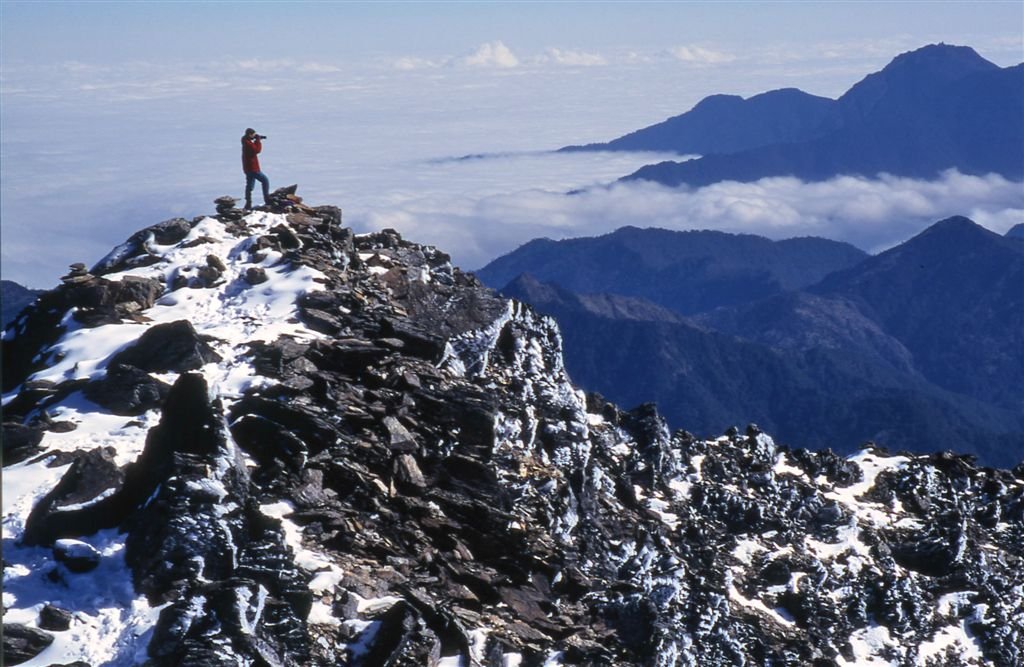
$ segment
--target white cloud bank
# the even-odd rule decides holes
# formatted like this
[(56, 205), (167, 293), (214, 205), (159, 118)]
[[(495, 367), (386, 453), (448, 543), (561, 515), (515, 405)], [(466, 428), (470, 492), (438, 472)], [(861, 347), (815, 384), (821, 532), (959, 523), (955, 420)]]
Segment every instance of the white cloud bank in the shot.
[(550, 62), (561, 65), (572, 66), (599, 66), (608, 64), (607, 59), (600, 54), (570, 49), (566, 50), (555, 48), (549, 48), (538, 58), (538, 62)]
[(680, 45), (669, 49), (669, 54), (676, 59), (688, 63), (706, 65), (710, 65), (726, 63), (736, 60), (736, 57), (728, 53), (707, 48), (696, 45)]
[(521, 63), (516, 55), (501, 41), (496, 41), (483, 44), (472, 53), (454, 61), (457, 63), (472, 67), (487, 67), (510, 68), (516, 67)]
[[(718, 92), (760, 92), (784, 83), (788, 65), (751, 70), (743, 60), (720, 66), (683, 67), (664, 52), (660, 61), (638, 66), (584, 51), (550, 50), (534, 55), (511, 54), (520, 64), (512, 69), (495, 64), (505, 58), (500, 44), (470, 53), (491, 66), (445, 66), (447, 61), (406, 63), (407, 69), (434, 68), (425, 75), (396, 70), (392, 59), (338, 65), (303, 60), (191, 64), (128, 63), (114, 69), (70, 66), (7, 68), (0, 86), (4, 98), (3, 175), (0, 186), (3, 276), (36, 287), (52, 286), (72, 261), (93, 262), (138, 229), (175, 215), (188, 217), (211, 212), (215, 196), (243, 194), (238, 138), (247, 125), (271, 136), (261, 161), (274, 187), (296, 182), (309, 203), (341, 205), (346, 223), (360, 231), (392, 226), (416, 241), (443, 247), (462, 267), (475, 268), (533, 238), (603, 234), (624, 225), (748, 232), (776, 238), (810, 234), (849, 241), (869, 251), (896, 244), (945, 216), (963, 214), (999, 233), (1024, 220), (1022, 184), (950, 173), (932, 183), (894, 178), (843, 178), (813, 185), (782, 177), (751, 184), (724, 183), (691, 192), (642, 183), (600, 187), (646, 164), (678, 156), (624, 153), (540, 153), (562, 145), (604, 141), (687, 110), (703, 96)], [(818, 85), (841, 87), (843, 79), (829, 70), (805, 75)], [(435, 158), (482, 153), (504, 154), (490, 159), (447, 161)], [(592, 188), (579, 196), (561, 194), (579, 188)]]
[(415, 56), (404, 56), (394, 61), (393, 65), (395, 69), (407, 71), (448, 67), (463, 67), (485, 69), (511, 69), (523, 66), (543, 66), (548, 65), (578, 67), (586, 67), (608, 65), (608, 59), (601, 54), (579, 50), (550, 47), (536, 55), (520, 57), (501, 40), (481, 44), (473, 51), (463, 55), (432, 59)]
[[(746, 184), (726, 182), (695, 190), (669, 188), (646, 182), (621, 183), (572, 195), (535, 189), (475, 198), (438, 194), (371, 211), (357, 222), (370, 230), (392, 226), (410, 237), (434, 243), (448, 250), (463, 267), (476, 268), (536, 237), (560, 238), (599, 235), (626, 225), (682, 230), (703, 229), (755, 234), (777, 239), (814, 235), (848, 242), (873, 253), (904, 241), (940, 219), (962, 214), (1000, 234), (1024, 219), (1024, 192), (1020, 184), (997, 176), (967, 176), (951, 170), (935, 181), (923, 181), (882, 175), (878, 178), (842, 177), (820, 183), (805, 183), (793, 178), (773, 178)], [(542, 166), (533, 165), (534, 174), (544, 170)]]

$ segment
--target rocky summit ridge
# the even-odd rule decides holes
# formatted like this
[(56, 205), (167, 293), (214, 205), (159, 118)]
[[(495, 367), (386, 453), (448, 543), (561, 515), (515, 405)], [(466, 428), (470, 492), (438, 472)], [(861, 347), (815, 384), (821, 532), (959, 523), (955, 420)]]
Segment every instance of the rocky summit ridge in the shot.
[(343, 226), (339, 208), (304, 206), (291, 189), (265, 209), (246, 213), (219, 199), (217, 215), (166, 221), (138, 232), (89, 270), (80, 265), (18, 317), (4, 333), (4, 664), (173, 665), (877, 665), (1024, 664), (1024, 465), (1011, 471), (978, 467), (969, 456), (895, 454), (869, 447), (849, 458), (780, 446), (754, 426), (707, 441), (669, 430), (650, 404), (627, 411), (575, 389), (563, 366), (560, 334), (553, 321), (486, 288), (436, 248), (407, 241), (391, 230), (358, 235)]

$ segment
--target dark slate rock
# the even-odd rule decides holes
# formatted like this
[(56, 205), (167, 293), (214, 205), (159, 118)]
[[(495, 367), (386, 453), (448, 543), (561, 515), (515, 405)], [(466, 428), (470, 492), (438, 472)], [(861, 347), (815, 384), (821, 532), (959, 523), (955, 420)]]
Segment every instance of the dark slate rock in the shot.
[(47, 603), (40, 611), (38, 623), (39, 627), (46, 630), (57, 631), (68, 630), (73, 619), (72, 613), (69, 610)]
[[(436, 657), (440, 657), (440, 647), (436, 636), (426, 628), (421, 618), (410, 605), (402, 601), (393, 605), (375, 620), (378, 624), (370, 649), (363, 657), (362, 664), (430, 664), (428, 660), (431, 653), (437, 652)], [(429, 636), (434, 641), (424, 642), (425, 635)]]
[(309, 641), (303, 621), (312, 603), (306, 575), (299, 574), (283, 541), (283, 534), (277, 521), (263, 516), (249, 494), (251, 482), (242, 461), (231, 458), (220, 405), (208, 400), (205, 381), (200, 374), (185, 374), (176, 382), (167, 399), (161, 423), (151, 431), (143, 454), (128, 474), (133, 496), (146, 502), (123, 526), (128, 532), (125, 555), (137, 589), (155, 603), (175, 601), (161, 613), (148, 649), (157, 664), (309, 664)]
[(146, 228), (135, 233), (125, 242), (114, 249), (91, 269), (90, 274), (99, 275), (120, 271), (130, 267), (139, 265), (136, 261), (139, 257), (148, 255), (145, 245), (151, 236), (154, 242), (160, 245), (169, 245), (182, 240), (191, 230), (193, 223), (181, 218), (174, 218)]
[(227, 270), (227, 267), (219, 257), (213, 254), (208, 254), (206, 260), (207, 264), (222, 273)]
[[(326, 205), (324, 206), (318, 206), (314, 208), (316, 215), (324, 220), (330, 225), (339, 228), (340, 231), (347, 232), (350, 240), (353, 234), (351, 229), (341, 229), (342, 221), (342, 211), (339, 207)], [(334, 237), (335, 242), (340, 242), (344, 247), (344, 242), (341, 236)], [(351, 239), (348, 244), (351, 251)]]
[(388, 439), (388, 447), (393, 450), (402, 451), (415, 451), (418, 447), (415, 436), (400, 422), (394, 417), (389, 416), (384, 418), (383, 423), (387, 433)]
[(325, 505), (338, 495), (332, 490), (324, 488), (324, 471), (314, 468), (304, 468), (299, 483), (292, 492), (291, 497), (299, 507), (317, 507)]
[(15, 464), (25, 460), (42, 451), (40, 444), (44, 435), (44, 429), (13, 422), (3, 422), (2, 427), (2, 439), (3, 461), (4, 466)]
[(300, 470), (306, 459), (307, 449), (305, 443), (288, 428), (268, 418), (259, 415), (247, 414), (231, 424), (231, 432), (237, 444), (260, 464), (267, 465), (275, 458), (280, 460), (296, 470)]
[(400, 320), (396, 318), (387, 318), (382, 321), (381, 328), (381, 336), (399, 339), (405, 344), (405, 350), (408, 354), (420, 357), (436, 364), (442, 359), (447, 341), (444, 337), (435, 332), (424, 329), (406, 320)]
[(110, 364), (127, 364), (149, 372), (165, 372), (170, 371), (181, 372), (200, 368), (206, 363), (219, 361), (221, 359), (196, 332), (191, 323), (187, 319), (154, 326), (146, 331), (134, 344), (118, 353), (110, 360)]
[(248, 267), (245, 272), (244, 276), (247, 283), (251, 285), (255, 285), (263, 283), (268, 280), (265, 270), (261, 267)]
[(13, 623), (3, 623), (3, 655), (4, 663), (8, 665), (18, 665), (31, 659), (40, 653), (52, 643), (54, 638), (51, 634), (25, 625)]
[(130, 365), (112, 362), (103, 378), (88, 383), (83, 389), (84, 397), (118, 415), (129, 416), (139, 415), (162, 404), (170, 387), (165, 383), (152, 377), (146, 372)]
[(99, 565), (101, 554), (92, 546), (82, 541), (71, 539), (60, 539), (55, 541), (52, 548), (55, 560), (61, 563), (70, 571), (74, 573), (83, 573), (91, 571)]
[(230, 196), (222, 196), (214, 199), (216, 210), (218, 214), (224, 214), (232, 211), (236, 206), (238, 199)]
[[(313, 343), (307, 357), (318, 369), (335, 371), (352, 375), (358, 375), (377, 364), (389, 354), (389, 350), (382, 349), (365, 341), (356, 339), (343, 339), (329, 342), (318, 340)], [(315, 328), (309, 320), (310, 328)]]
[(221, 277), (222, 271), (215, 266), (208, 264), (198, 268), (196, 274), (197, 272), (198, 283), (194, 286), (210, 287), (216, 284)]
[(257, 342), (251, 345), (253, 356), (253, 366), (257, 373), (266, 376), (279, 378), (289, 375), (291, 371), (298, 372), (309, 346), (306, 344), (296, 343), (293, 339), (283, 338), (271, 343)]
[(55, 487), (35, 505), (26, 522), (22, 542), (31, 545), (46, 545), (60, 538), (77, 537), (92, 534), (101, 529), (114, 527), (122, 521), (131, 508), (125, 505), (119, 493), (124, 482), (124, 475), (114, 460), (115, 450), (110, 447), (94, 449), (78, 456)]
[(296, 249), (301, 246), (301, 242), (296, 234), (288, 227), (284, 225), (278, 225), (270, 229), (279, 242), (282, 249)]
[[(481, 665), (501, 665), (509, 651), (523, 655), (523, 666), (538, 667), (556, 650), (566, 664), (638, 666), (675, 659), (716, 667), (738, 664), (830, 665), (840, 652), (851, 662), (850, 634), (875, 622), (900, 640), (887, 658), (909, 662), (936, 631), (935, 601), (953, 591), (975, 591), (955, 606), (960, 620), (982, 603), (987, 611), (968, 623), (987, 662), (1020, 663), (1020, 620), (1013, 602), (1021, 568), (1017, 554), (1024, 502), (1012, 472), (984, 469), (958, 456), (913, 457), (880, 473), (862, 499), (893, 518), (884, 524), (857, 519), (857, 536), (872, 554), (853, 555), (817, 545), (840, 542), (853, 510), (833, 492), (860, 479), (861, 468), (836, 455), (775, 449), (755, 426), (707, 443), (685, 433), (669, 434), (653, 405), (625, 412), (592, 395), (583, 410), (562, 371), (559, 331), (527, 307), (495, 298), (474, 280), (454, 270), (445, 283), (443, 255), (389, 232), (350, 238), (354, 250), (377, 253), (387, 275), (345, 260), (333, 227), (293, 199), (287, 224), (302, 246), (287, 251), (287, 260), (321, 270), (325, 289), (305, 296), (300, 307), (329, 314), (345, 334), (253, 343), (245, 353), (263, 379), (231, 400), (228, 416), (199, 373), (184, 373), (170, 390), (140, 458), (128, 468), (121, 498), (133, 511), (119, 526), (127, 533), (125, 555), (136, 590), (164, 608), (148, 646), (152, 665), (333, 665), (343, 661), (406, 667), (435, 663), (440, 656), (470, 658), (468, 629), (493, 629), (479, 654)], [(301, 544), (339, 567), (340, 580), (285, 542), (285, 521), (262, 513), (281, 500), (293, 504), (287, 523), (301, 530)], [(37, 415), (66, 388), (40, 387), (13, 403), (21, 420)], [(339, 627), (306, 622), (316, 601), (343, 624)], [(944, 566), (929, 573), (920, 565), (934, 542)], [(775, 623), (759, 606), (793, 616), (795, 626)], [(775, 456), (804, 474), (773, 474)], [(448, 344), (454, 356), (449, 365), (430, 362)], [(72, 586), (76, 581), (63, 566), (50, 570)], [(756, 604), (743, 605), (730, 598), (731, 587)], [(344, 652), (357, 643), (363, 652), (358, 661)], [(264, 248), (290, 243), (275, 233)], [(104, 300), (87, 282), (75, 289)], [(225, 228), (246, 235), (243, 224)], [(919, 569), (909, 578), (903, 563)]]
[(395, 459), (394, 466), (394, 470), (397, 480), (408, 487), (412, 487), (417, 490), (426, 487), (427, 483), (421, 470), (415, 458), (407, 454), (400, 454)]
[(939, 577), (950, 574), (959, 562), (958, 535), (928, 535), (919, 537), (913, 537), (894, 546), (892, 550), (892, 557), (902, 566), (929, 576)]
[(187, 454), (210, 457), (222, 446), (223, 437), (219, 415), (209, 403), (206, 380), (198, 373), (185, 373), (179, 377), (169, 392), (163, 407), (160, 423), (149, 431), (143, 452), (138, 459), (126, 468), (124, 487), (124, 503), (138, 505), (146, 500), (157, 486), (169, 475), (175, 464), (175, 454)]
[(57, 288), (43, 294), (25, 311), (27, 316), (18, 331), (18, 335), (2, 341), (2, 368), (4, 392), (10, 391), (25, 380), (36, 369), (45, 365), (45, 355), (41, 354), (64, 334), (65, 328), (62, 321), (70, 309), (75, 308), (74, 319), (88, 327), (106, 323), (119, 323), (121, 319), (150, 306), (163, 289), (158, 281), (142, 278), (126, 278), (119, 282), (88, 276), (81, 284), (63, 284)]
[(116, 284), (116, 290), (113, 298), (117, 304), (133, 303), (140, 309), (147, 309), (153, 306), (156, 300), (163, 293), (163, 284), (155, 279), (133, 276), (126, 276)]
[(309, 448), (312, 453), (316, 453), (336, 440), (337, 432), (320, 411), (314, 407), (295, 402), (289, 403), (249, 395), (238, 401), (231, 408), (231, 422), (234, 423), (241, 419), (243, 415), (254, 415), (279, 425), (279, 427), (297, 437)]
[(343, 325), (340, 318), (325, 311), (313, 308), (302, 308), (300, 312), (304, 323), (315, 331), (330, 335), (337, 335), (341, 330)]

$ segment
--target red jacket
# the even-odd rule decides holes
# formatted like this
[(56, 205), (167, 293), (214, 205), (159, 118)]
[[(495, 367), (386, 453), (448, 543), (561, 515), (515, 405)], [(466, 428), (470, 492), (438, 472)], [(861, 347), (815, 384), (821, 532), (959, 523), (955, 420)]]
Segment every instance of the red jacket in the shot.
[(258, 156), (262, 149), (261, 140), (257, 137), (251, 140), (243, 137), (241, 141), (242, 145), (242, 164), (244, 173), (261, 172)]

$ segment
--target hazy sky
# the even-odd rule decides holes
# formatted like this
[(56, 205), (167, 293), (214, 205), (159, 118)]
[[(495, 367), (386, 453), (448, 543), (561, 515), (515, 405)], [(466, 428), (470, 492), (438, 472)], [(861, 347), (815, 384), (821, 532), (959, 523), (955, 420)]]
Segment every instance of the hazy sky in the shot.
[[(722, 2), (706, 3), (582, 2), (538, 3), (0, 2), (0, 223), (2, 227), (2, 276), (35, 286), (52, 286), (71, 261), (93, 262), (140, 227), (177, 215), (188, 217), (211, 212), (215, 196), (243, 194), (237, 139), (247, 125), (270, 136), (262, 162), (274, 186), (297, 183), (309, 202), (338, 204), (357, 231), (392, 225), (415, 240), (439, 245), (471, 269), (533, 237), (600, 234), (625, 224), (746, 231), (777, 237), (806, 233), (842, 238), (872, 250), (900, 241), (939, 217), (962, 212), (1000, 232), (1023, 217), (1019, 184), (951, 175), (937, 183), (850, 180), (810, 186), (783, 180), (686, 192), (627, 186), (572, 199), (561, 196), (567, 189), (608, 182), (656, 158), (649, 155), (552, 156), (535, 153), (568, 144), (606, 140), (687, 110), (708, 93), (752, 94), (789, 85), (833, 98), (904, 51), (938, 41), (968, 45), (1002, 67), (1024, 61), (1024, 2)], [(474, 153), (512, 153), (503, 157), (459, 162), (439, 159)]]
[(1023, 4), (1016, 0), (1004, 2), (868, 2), (514, 2), (144, 2), (60, 2), (4, 0), (4, 57), (41, 63), (74, 60), (108, 63), (136, 60), (243, 58), (338, 60), (375, 54), (436, 56), (456, 54), (476, 48), (481, 43), (499, 40), (518, 50), (535, 51), (553, 47), (602, 51), (622, 49), (664, 49), (697, 44), (735, 53), (752, 49), (808, 49), (824, 43), (838, 49), (911, 37), (968, 43), (987, 50), (1002, 41), (1003, 55), (1019, 59)]

